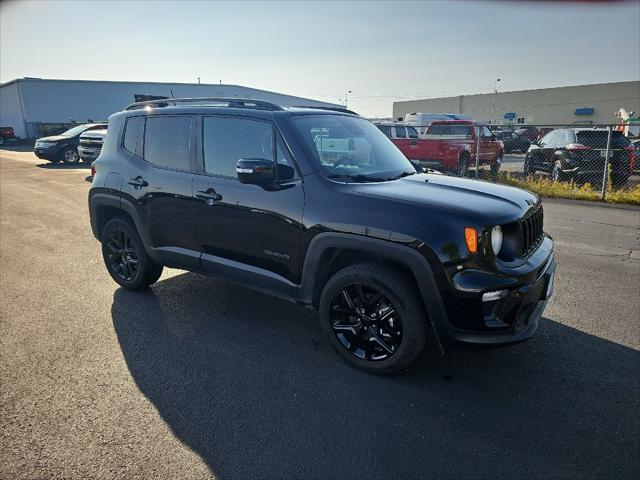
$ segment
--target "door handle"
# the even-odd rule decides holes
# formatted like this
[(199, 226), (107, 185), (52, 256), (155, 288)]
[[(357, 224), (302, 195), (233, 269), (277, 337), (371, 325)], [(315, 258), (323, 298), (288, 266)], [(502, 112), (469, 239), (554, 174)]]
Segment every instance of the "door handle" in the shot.
[(219, 194), (212, 188), (207, 189), (209, 190), (203, 191), (199, 191), (196, 193), (196, 197), (204, 201), (208, 205), (212, 205), (216, 202), (221, 201), (223, 197)]
[(137, 189), (140, 189), (148, 186), (148, 182), (144, 180), (141, 176), (138, 176), (134, 178), (130, 178), (130, 179), (127, 183), (133, 186)]

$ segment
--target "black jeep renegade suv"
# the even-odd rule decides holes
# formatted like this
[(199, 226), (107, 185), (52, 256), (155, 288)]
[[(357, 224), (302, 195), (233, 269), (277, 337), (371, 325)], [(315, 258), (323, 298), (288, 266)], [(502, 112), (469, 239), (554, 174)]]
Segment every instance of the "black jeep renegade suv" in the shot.
[(318, 310), (322, 328), (338, 351), (353, 364), (372, 372), (394, 372), (409, 366), (427, 346), (461, 345), (500, 346), (524, 341), (534, 333), (551, 291), (555, 266), (552, 239), (543, 232), (543, 213), (539, 198), (527, 191), (478, 181), (420, 173), (374, 125), (351, 112), (304, 108), (283, 108), (263, 101), (230, 99), (173, 99), (134, 104), (109, 118), (108, 133), (100, 156), (94, 164), (95, 173), (88, 200), (94, 236), (101, 241), (105, 264), (113, 279), (124, 288), (140, 289), (157, 281), (164, 265), (222, 277)]

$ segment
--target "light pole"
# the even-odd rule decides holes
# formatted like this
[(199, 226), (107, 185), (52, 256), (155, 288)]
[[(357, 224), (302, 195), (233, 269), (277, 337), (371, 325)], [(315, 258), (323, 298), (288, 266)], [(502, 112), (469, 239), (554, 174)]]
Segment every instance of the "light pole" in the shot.
[(491, 110), (491, 115), (490, 124), (493, 125), (494, 119), (495, 99), (497, 92), (497, 83), (501, 81), (501, 79), (499, 78), (495, 80), (493, 87), (492, 105)]
[(348, 95), (353, 92), (350, 89), (346, 94), (345, 92), (344, 101), (344, 105), (346, 109), (348, 105)]

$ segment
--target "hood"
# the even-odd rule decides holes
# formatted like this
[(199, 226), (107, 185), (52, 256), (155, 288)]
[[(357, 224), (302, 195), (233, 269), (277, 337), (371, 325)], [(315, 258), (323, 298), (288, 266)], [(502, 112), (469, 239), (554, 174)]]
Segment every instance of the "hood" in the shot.
[(85, 132), (80, 135), (80, 138), (97, 138), (102, 139), (106, 136), (107, 132), (107, 129), (101, 129), (97, 130), (92, 130)]
[(52, 142), (58, 142), (70, 139), (71, 137), (64, 136), (60, 135), (53, 135), (55, 136), (51, 136), (39, 138), (35, 141), (41, 142), (39, 141)]
[(516, 220), (522, 217), (528, 209), (540, 202), (539, 197), (532, 193), (518, 188), (481, 181), (442, 175), (424, 174), (417, 174), (395, 181), (357, 185), (353, 190), (360, 194), (383, 197), (445, 212), (457, 213), (472, 217), (481, 223), (490, 224), (505, 224)]

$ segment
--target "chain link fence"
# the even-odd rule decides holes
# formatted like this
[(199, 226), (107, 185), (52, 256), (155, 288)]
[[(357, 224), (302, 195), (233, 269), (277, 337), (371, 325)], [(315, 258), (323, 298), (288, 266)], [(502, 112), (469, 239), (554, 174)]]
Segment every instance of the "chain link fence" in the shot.
[(621, 125), (542, 125), (492, 126), (461, 120), (435, 121), (428, 125), (411, 125), (396, 123), (377, 123), (378, 127), (414, 164), (426, 169), (432, 169), (447, 175), (476, 178), (523, 187), (544, 195), (577, 198), (605, 199), (608, 194), (636, 189), (640, 190), (640, 163), (638, 139)]

